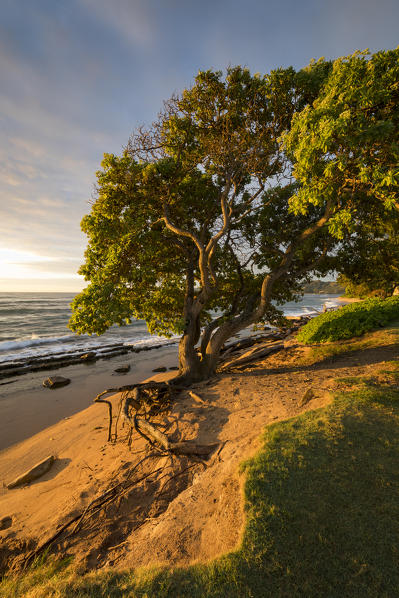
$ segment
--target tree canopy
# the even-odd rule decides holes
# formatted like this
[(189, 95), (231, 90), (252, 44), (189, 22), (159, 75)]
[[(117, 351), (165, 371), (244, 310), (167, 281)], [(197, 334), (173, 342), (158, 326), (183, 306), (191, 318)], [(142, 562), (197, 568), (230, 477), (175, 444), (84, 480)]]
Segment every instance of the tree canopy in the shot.
[[(306, 279), (337, 267), (337, 256), (344, 239), (349, 239), (370, 212), (380, 219), (397, 205), (397, 122), (397, 112), (393, 104), (397, 91), (397, 51), (370, 56), (360, 53), (333, 63), (321, 59), (298, 72), (291, 68), (275, 70), (265, 76), (251, 75), (247, 68), (233, 67), (226, 72), (200, 71), (192, 87), (165, 103), (164, 109), (150, 128), (136, 130), (121, 157), (106, 153), (98, 174), (97, 198), (81, 225), (89, 240), (85, 262), (80, 271), (91, 284), (75, 298), (70, 326), (77, 332), (102, 333), (114, 323), (123, 324), (133, 318), (145, 319), (151, 332), (161, 334), (182, 334), (179, 353), (181, 374), (191, 379), (205, 377), (215, 369), (221, 347), (232, 334), (259, 320), (275, 320), (279, 314), (276, 306), (299, 295)], [(354, 93), (355, 83), (362, 93)], [(360, 147), (359, 126), (363, 136)]]
[(300, 184), (296, 197), (291, 199), (291, 206), (297, 212), (303, 212), (310, 205), (317, 205), (326, 201), (336, 201), (344, 207), (330, 220), (329, 228), (332, 235), (341, 236), (358, 214), (367, 222), (366, 214), (371, 213), (377, 204), (377, 215), (381, 210), (377, 202), (381, 202), (386, 209), (399, 208), (398, 196), (399, 176), (399, 48), (370, 55), (366, 50), (334, 61), (332, 71), (315, 102), (293, 116), (291, 129), (284, 136), (284, 145), (294, 165), (293, 175)]
[(336, 258), (340, 271), (338, 279), (345, 287), (346, 296), (363, 298), (371, 296), (386, 297), (392, 295), (399, 283), (399, 211), (391, 210), (382, 210), (378, 218), (375, 214), (369, 221), (356, 223), (355, 234), (346, 234), (337, 252)]

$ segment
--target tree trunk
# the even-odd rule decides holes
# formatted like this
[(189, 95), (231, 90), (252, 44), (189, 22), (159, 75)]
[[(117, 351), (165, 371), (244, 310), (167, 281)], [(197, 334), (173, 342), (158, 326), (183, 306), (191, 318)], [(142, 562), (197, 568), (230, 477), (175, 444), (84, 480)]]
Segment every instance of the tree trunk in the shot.
[(173, 384), (187, 386), (193, 383), (199, 382), (207, 379), (215, 373), (218, 361), (219, 354), (215, 355), (207, 355), (203, 359), (201, 355), (190, 342), (190, 340), (187, 335), (184, 334), (179, 344), (179, 376), (173, 380)]
[(200, 331), (199, 318), (192, 314), (188, 314), (186, 322), (186, 328), (179, 343), (179, 376), (173, 380), (173, 384), (190, 385), (190, 384), (204, 379), (209, 376), (203, 375), (203, 364), (200, 355), (197, 351), (196, 346), (200, 336)]
[(179, 376), (173, 380), (173, 384), (187, 386), (194, 383), (206, 380), (213, 375), (216, 371), (222, 347), (229, 338), (244, 328), (255, 322), (260, 317), (265, 308), (253, 310), (250, 304), (247, 310), (239, 316), (235, 316), (229, 321), (225, 321), (219, 326), (208, 325), (204, 332), (204, 336), (201, 343), (201, 350), (195, 348), (199, 338), (199, 329), (198, 325), (199, 319), (194, 317), (187, 320), (186, 330), (181, 339), (179, 345)]
[(241, 314), (233, 316), (218, 326), (213, 326), (217, 321), (208, 325), (205, 330), (201, 344), (201, 352), (195, 348), (200, 336), (199, 324), (200, 320), (200, 312), (191, 312), (187, 319), (186, 329), (180, 341), (179, 348), (179, 376), (173, 380), (173, 384), (180, 385), (188, 385), (205, 380), (212, 376), (216, 371), (221, 350), (226, 341), (239, 331), (258, 321), (264, 315), (270, 300), (271, 292), (275, 282), (285, 270), (283, 268), (265, 277), (258, 306), (254, 306), (256, 295), (249, 300), (245, 310)]

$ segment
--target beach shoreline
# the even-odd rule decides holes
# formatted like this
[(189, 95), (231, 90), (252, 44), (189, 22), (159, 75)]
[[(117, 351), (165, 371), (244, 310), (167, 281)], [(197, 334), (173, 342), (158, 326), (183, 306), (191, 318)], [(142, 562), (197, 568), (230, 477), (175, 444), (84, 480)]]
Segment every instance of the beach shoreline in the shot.
[[(0, 570), (21, 559), (30, 549), (48, 539), (68, 522), (73, 522), (117, 483), (129, 483), (130, 473), (139, 468), (138, 478), (119, 506), (113, 505), (99, 515), (93, 527), (90, 522), (85, 528), (54, 546), (54, 550), (61, 558), (67, 553), (74, 556), (74, 564), (82, 573), (109, 567), (121, 569), (158, 564), (178, 566), (207, 561), (236, 548), (240, 540), (245, 518), (242, 499), (244, 479), (239, 472), (239, 463), (249, 458), (258, 450), (260, 435), (265, 426), (294, 417), (305, 411), (326, 406), (332, 399), (332, 392), (341, 388), (336, 380), (374, 374), (379, 365), (397, 356), (396, 343), (376, 345), (373, 351), (351, 352), (318, 362), (311, 367), (306, 362), (309, 348), (299, 346), (293, 337), (286, 339), (284, 351), (259, 360), (245, 371), (227, 371), (174, 396), (169, 410), (152, 423), (166, 433), (171, 442), (195, 442), (200, 446), (219, 447), (210, 455), (205, 468), (202, 462), (179, 459), (153, 451), (144, 438), (134, 432), (132, 436), (118, 417), (119, 392), (109, 397), (113, 410), (113, 440), (108, 442), (108, 405), (93, 404), (51, 426), (0, 452), (0, 517), (10, 525), (0, 533), (4, 548), (0, 558)], [(51, 469), (37, 480), (22, 487), (8, 489), (7, 485), (40, 462), (50, 457), (54, 459)], [(174, 377), (174, 371), (150, 375), (158, 381)], [(176, 356), (163, 354), (160, 358), (173, 360)], [(137, 368), (143, 382), (144, 370)], [(124, 384), (133, 382), (125, 375)], [(153, 357), (148, 365), (156, 367)], [(314, 390), (305, 403), (310, 388)], [(154, 483), (156, 472), (160, 478)]]
[[(0, 407), (2, 415), (0, 422), (0, 452), (35, 435), (39, 432), (90, 406), (95, 396), (107, 388), (116, 388), (124, 385), (138, 383), (153, 376), (153, 369), (164, 366), (168, 369), (178, 365), (178, 345), (176, 341), (137, 351), (129, 349), (122, 354), (110, 356), (99, 356), (94, 360), (83, 361), (79, 358), (76, 362), (53, 369), (52, 364), (49, 368), (20, 374), (13, 378), (0, 380)], [(44, 388), (42, 384), (46, 377), (60, 375), (70, 379), (71, 383), (64, 387), (55, 389)], [(126, 374), (115, 374), (114, 370), (119, 366), (130, 364), (130, 371)], [(352, 302), (344, 297), (334, 297), (342, 304)], [(320, 313), (315, 306), (313, 315)], [(298, 313), (287, 318), (298, 318)], [(301, 315), (310, 315), (309, 309)], [(297, 310), (295, 303), (291, 308)], [(332, 297), (326, 296), (326, 301)]]
[[(75, 364), (62, 368), (62, 375), (72, 381), (66, 386), (54, 389), (44, 388), (42, 383), (47, 377), (57, 375), (53, 370), (44, 370), (20, 376), (13, 384), (14, 388), (0, 398), (0, 407), (2, 415), (0, 422), (0, 453), (8, 448), (28, 439), (59, 422), (85, 409), (91, 405), (95, 396), (107, 388), (117, 388), (124, 385), (135, 384), (154, 376), (153, 369), (161, 367), (176, 368), (178, 364), (178, 347), (175, 343), (146, 351), (113, 357), (112, 359), (100, 359), (93, 362)], [(130, 371), (126, 374), (118, 374), (113, 371), (118, 367), (126, 364), (130, 365)], [(4, 391), (8, 386), (3, 386)]]
[(340, 296), (336, 298), (338, 299), (337, 300), (343, 303), (348, 303), (359, 302), (363, 300), (359, 298), (349, 298), (344, 296)]

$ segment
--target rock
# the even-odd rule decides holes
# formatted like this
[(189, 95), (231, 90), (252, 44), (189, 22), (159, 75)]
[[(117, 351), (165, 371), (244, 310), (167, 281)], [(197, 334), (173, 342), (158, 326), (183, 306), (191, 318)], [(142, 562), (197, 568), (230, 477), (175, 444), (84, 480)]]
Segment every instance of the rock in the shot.
[(81, 355), (80, 358), (83, 361), (91, 361), (95, 360), (97, 356), (95, 352), (88, 352), (88, 353)]
[(125, 364), (120, 366), (116, 368), (115, 368), (114, 372), (117, 373), (128, 373), (130, 370), (130, 366), (129, 364)]
[(51, 467), (55, 460), (55, 457), (51, 455), (28, 470), (7, 485), (7, 488), (10, 489), (26, 484), (40, 477), (46, 473)]
[(43, 381), (43, 386), (50, 388), (56, 388), (68, 385), (71, 381), (69, 378), (67, 378), (60, 376), (52, 376), (54, 377), (49, 377)]
[(169, 366), (169, 370), (171, 370), (176, 371), (180, 369), (176, 366), (171, 366), (170, 368)]
[(10, 528), (12, 525), (12, 518), (11, 516), (7, 516), (0, 519), (0, 530), (4, 530)]
[(152, 370), (152, 372), (166, 372), (167, 370), (168, 369), (164, 366), (160, 366), (162, 367), (158, 367)]
[(301, 407), (307, 404), (308, 402), (314, 398), (315, 398), (315, 395), (312, 389), (313, 388), (309, 388), (304, 394), (298, 403), (299, 406)]

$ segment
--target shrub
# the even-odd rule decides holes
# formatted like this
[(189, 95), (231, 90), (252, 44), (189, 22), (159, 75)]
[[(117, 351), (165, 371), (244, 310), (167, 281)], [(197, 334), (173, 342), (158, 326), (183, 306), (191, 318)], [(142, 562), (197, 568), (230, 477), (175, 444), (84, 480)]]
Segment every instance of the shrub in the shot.
[(352, 303), (344, 306), (337, 311), (327, 312), (314, 318), (300, 330), (297, 336), (297, 340), (303, 343), (318, 343), (348, 339), (355, 336), (359, 336), (370, 330), (387, 325), (391, 321), (399, 318), (399, 296), (382, 299), (370, 299), (357, 303)]

